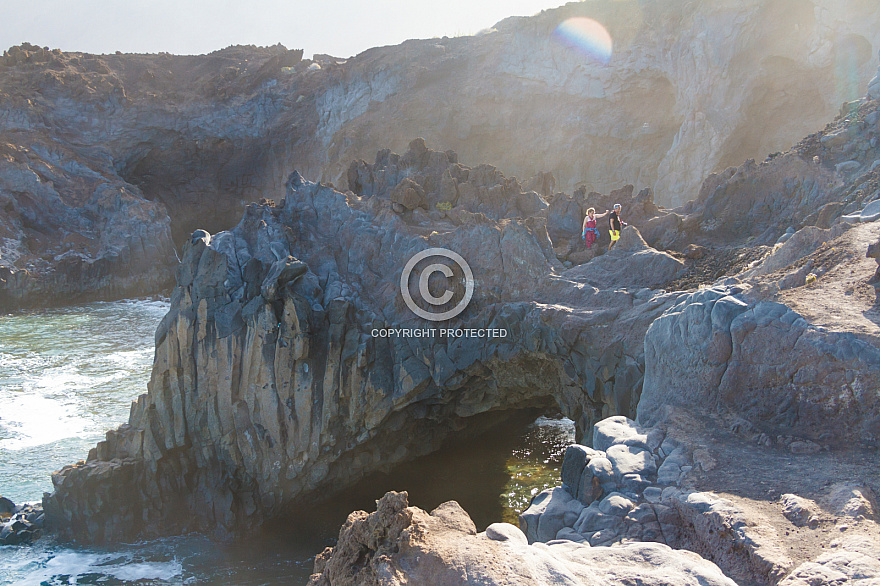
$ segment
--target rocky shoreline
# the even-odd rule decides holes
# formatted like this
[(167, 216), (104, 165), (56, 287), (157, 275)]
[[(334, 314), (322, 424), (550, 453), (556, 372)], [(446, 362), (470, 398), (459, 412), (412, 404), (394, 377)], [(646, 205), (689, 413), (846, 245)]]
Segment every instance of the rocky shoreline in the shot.
[[(567, 270), (559, 261), (547, 226), (556, 226), (555, 197), (545, 209), (549, 224), (506, 202), (523, 198), (492, 199), (493, 190), (503, 189), (540, 199), (489, 167), (464, 168), (453, 154), (431, 151), (418, 139), (403, 156), (380, 153), (375, 167), (351, 167), (363, 177), (382, 175), (388, 185), (359, 195), (308, 182), (293, 173), (284, 200), (251, 205), (235, 230), (214, 235), (198, 230), (185, 247), (170, 311), (157, 332), (157, 358), (149, 393), (134, 403), (129, 423), (112, 432), (83, 462), (54, 474), (55, 492), (43, 501), (48, 515), (61, 535), (98, 542), (198, 529), (222, 534), (258, 526), (311, 492), (352, 483), (365, 474), (429, 451), (449, 434), (494, 411), (553, 404), (576, 422), (579, 438), (590, 437), (595, 423), (610, 415), (637, 417), (644, 423), (662, 423), (673, 409), (702, 404), (756, 433), (771, 434), (795, 453), (845, 445), (877, 445), (875, 402), (878, 348), (853, 334), (814, 326), (769, 296), (762, 282), (736, 279), (691, 293), (628, 288), (633, 279), (673, 279), (688, 268), (673, 255), (651, 248), (632, 227), (613, 251)], [(415, 325), (399, 298), (388, 291), (408, 257), (428, 246), (445, 246), (469, 255), (479, 287), (460, 327), (476, 324), (510, 332), (514, 340), (377, 339), (368, 332), (389, 325)], [(629, 272), (606, 274), (604, 290), (591, 285), (586, 270), (628, 262)], [(460, 194), (451, 211), (435, 207), (451, 186)], [(460, 199), (464, 185), (474, 185), (475, 200)], [(763, 260), (768, 263), (784, 257), (784, 244)], [(766, 398), (751, 390), (749, 403), (738, 399), (747, 389), (765, 389)], [(874, 223), (840, 234), (877, 231)], [(742, 371), (759, 357), (763, 366)], [(414, 194), (398, 200), (404, 188)]]
[[(712, 453), (664, 431), (682, 413), (709, 413), (756, 445), (804, 455), (877, 447), (878, 327), (870, 318), (875, 296), (853, 298), (852, 314), (864, 306), (868, 320), (856, 328), (814, 324), (780, 301), (789, 291), (834, 296), (838, 271), (867, 286), (876, 269), (866, 243), (880, 239), (880, 222), (850, 222), (851, 205), (871, 206), (865, 194), (836, 209), (827, 229), (811, 225), (810, 207), (850, 192), (845, 182), (833, 190), (796, 191), (804, 201), (787, 219), (757, 215), (749, 234), (727, 233), (716, 220), (740, 205), (729, 193), (722, 208), (712, 203), (729, 182), (761, 189), (792, 169), (797, 151), (708, 180), (704, 198), (672, 212), (654, 205), (651, 193), (627, 188), (612, 194), (540, 195), (549, 178), (540, 175), (524, 185), (489, 166), (466, 167), (453, 152), (432, 151), (418, 138), (402, 156), (380, 150), (375, 163), (353, 162), (348, 175), (359, 191), (344, 192), (291, 174), (284, 199), (251, 204), (234, 230), (213, 235), (199, 229), (186, 242), (169, 313), (158, 328), (156, 361), (148, 393), (134, 403), (129, 423), (112, 432), (81, 462), (53, 474), (54, 492), (43, 499), (49, 526), (61, 536), (87, 542), (104, 542), (198, 530), (221, 536), (254, 529), (315, 492), (345, 486), (372, 472), (430, 451), (446, 437), (510, 409), (554, 406), (576, 422), (578, 440), (593, 446), (572, 449), (563, 468), (563, 487), (538, 496), (521, 521), (526, 543), (564, 541), (600, 547), (649, 542), (698, 552), (739, 583), (771, 584), (828, 561), (819, 555), (791, 557), (779, 549), (781, 525), (754, 521), (749, 506), (680, 485), (695, 468), (711, 476)], [(375, 338), (370, 331), (390, 327), (421, 327), (391, 288), (411, 255), (431, 246), (457, 250), (470, 259), (476, 284), (474, 298), (456, 327), (487, 327), (511, 333), (503, 339)], [(683, 250), (656, 250), (631, 226), (611, 252), (602, 241), (591, 258), (577, 258), (574, 227), (587, 203), (620, 200), (655, 243), (679, 243)], [(665, 291), (662, 286), (687, 274), (725, 238), (735, 247), (744, 241), (777, 242), (742, 272), (693, 291)], [(858, 557), (865, 543), (858, 540), (839, 551)], [(820, 155), (831, 161), (848, 147), (836, 144)], [(606, 426), (619, 427), (625, 439), (603, 439)], [(329, 552), (315, 573), (335, 572)], [(857, 111), (873, 113), (877, 102), (864, 100)], [(858, 145), (872, 130), (847, 135)], [(407, 507), (398, 500), (387, 515), (395, 516)], [(875, 487), (859, 485), (868, 502)], [(750, 190), (730, 191), (749, 201)], [(865, 163), (863, 182), (875, 172)], [(782, 223), (808, 224), (789, 230)]]
[[(780, 584), (784, 586), (848, 585), (869, 586), (880, 574), (880, 530), (876, 497), (870, 488), (857, 482), (830, 482), (819, 502), (793, 494), (782, 494), (770, 505), (782, 519), (777, 521), (748, 501), (734, 502), (715, 492), (695, 490), (697, 470), (708, 473), (716, 466), (707, 448), (692, 450), (670, 436), (674, 429), (644, 428), (622, 416), (600, 421), (594, 428), (592, 448), (577, 444), (568, 447), (562, 469), (562, 485), (539, 493), (520, 517), (520, 526), (494, 522), (479, 534), (467, 514), (452, 500), (429, 513), (408, 505), (407, 493), (389, 493), (377, 502), (376, 513), (353, 512), (340, 530), (338, 544), (317, 556), (310, 585), (435, 583), (442, 584), (487, 583), (666, 584)], [(819, 542), (813, 551), (795, 551), (787, 545), (793, 540)], [(821, 465), (811, 472), (824, 475)]]
[(0, 497), (0, 545), (29, 545), (43, 536), (45, 516), (42, 505), (38, 504), (15, 505), (12, 501), (4, 497)]
[[(654, 205), (650, 194), (628, 188), (613, 194), (542, 195), (526, 188), (546, 185), (544, 176), (522, 185), (488, 166), (467, 167), (453, 153), (432, 151), (420, 138), (402, 155), (381, 151), (373, 165), (354, 162), (350, 174), (361, 192), (343, 192), (290, 175), (284, 200), (250, 205), (235, 230), (214, 235), (199, 229), (186, 242), (169, 313), (158, 328), (156, 361), (148, 393), (133, 404), (130, 421), (108, 435), (84, 461), (53, 474), (54, 493), (44, 496), (47, 526), (63, 538), (99, 543), (199, 530), (222, 536), (254, 529), (315, 492), (351, 484), (368, 473), (431, 451), (447, 436), (491, 421), (494, 411), (553, 405), (576, 422), (578, 440), (593, 445), (568, 449), (561, 486), (538, 496), (521, 520), (525, 543), (565, 541), (563, 560), (571, 547), (619, 548), (639, 544), (626, 564), (650, 554), (687, 573), (719, 571), (740, 583), (771, 584), (864, 555), (865, 541), (847, 542), (841, 561), (815, 556), (794, 561), (779, 550), (779, 524), (770, 531), (727, 498), (682, 486), (695, 466), (707, 475), (713, 468), (711, 452), (662, 430), (697, 404), (757, 444), (806, 455), (853, 446), (876, 450), (877, 331), (816, 326), (777, 300), (792, 288), (819, 293), (834, 282), (825, 276), (847, 268), (868, 285), (876, 268), (863, 242), (880, 238), (880, 222), (851, 223), (842, 206), (831, 230), (808, 225), (783, 235), (746, 271), (693, 292), (662, 290), (701, 261), (697, 256), (651, 248), (636, 228), (627, 228), (615, 249), (588, 259), (572, 258), (571, 219), (580, 217), (584, 203), (611, 197), (624, 202), (656, 242), (683, 240), (712, 254), (718, 239), (703, 203), (670, 212)], [(459, 250), (470, 258), (478, 289), (458, 328), (487, 327), (510, 332), (513, 339), (378, 339), (368, 332), (390, 326), (419, 327), (390, 288), (409, 256), (431, 245)], [(790, 278), (811, 255), (822, 281), (808, 284)], [(339, 565), (328, 551), (317, 562), (315, 583), (331, 579)], [(510, 528), (494, 527), (484, 539), (522, 541)], [(398, 517), (408, 506), (396, 496), (379, 518)], [(758, 168), (757, 184), (779, 164), (771, 161)], [(860, 496), (874, 508), (871, 486), (861, 485)], [(671, 559), (688, 549), (706, 558)], [(843, 252), (826, 259), (828, 240)], [(673, 548), (642, 550), (649, 541)], [(767, 222), (759, 229), (771, 235), (775, 224)]]
[[(694, 200), (670, 210), (655, 202), (655, 187), (697, 189), (691, 177), (703, 168), (687, 150), (704, 121), (683, 122), (640, 190), (631, 184), (601, 193), (573, 184), (570, 171), (526, 173), (524, 181), (416, 137), (401, 154), (382, 147), (371, 162), (350, 155), (367, 147), (332, 142), (348, 129), (373, 125), (402, 87), (432, 88), (432, 80), (388, 79), (359, 94), (360, 77), (389, 59), (386, 49), (369, 51), (348, 64), (284, 49), (230, 48), (202, 58), (67, 55), (28, 45), (9, 51), (0, 62), (0, 79), (25, 80), (44, 70), (39, 121), (22, 94), (3, 96), (0, 178), (0, 311), (154, 291), (174, 282), (169, 311), (158, 327), (151, 383), (132, 405), (128, 422), (108, 432), (83, 460), (55, 472), (41, 507), (0, 500), (0, 545), (29, 544), (45, 531), (82, 544), (103, 544), (198, 532), (221, 538), (253, 532), (292, 508), (437, 449), (448, 437), (479, 433), (519, 410), (558, 411), (575, 422), (576, 442), (565, 453), (559, 486), (537, 494), (516, 526), (496, 522), (481, 532), (455, 501), (427, 512), (409, 505), (407, 492), (388, 492), (372, 513), (352, 512), (335, 545), (317, 556), (311, 584), (524, 583), (687, 585), (874, 586), (880, 578), (877, 500), (880, 475), (880, 70), (865, 98), (844, 103), (836, 120), (788, 150), (707, 176)], [(452, 297), (468, 297), (461, 314), (427, 325), (404, 299), (432, 291), (429, 277), (407, 281), (414, 256), (452, 250), (469, 265)], [(498, 32), (464, 41), (413, 42), (437, 64), (471, 42), (492, 56), (496, 34), (521, 40), (550, 16), (501, 22)], [(585, 208), (605, 209), (620, 202), (629, 225), (612, 249), (606, 233), (589, 250), (579, 241)], [(75, 125), (91, 144), (50, 140), (69, 110), (69, 93), (101, 115)], [(193, 86), (174, 108), (160, 102), (156, 92), (182, 78)], [(348, 98), (364, 94), (370, 99), (358, 117), (342, 119), (357, 108)], [(703, 158), (716, 163), (741, 152), (715, 148)], [(481, 335), (403, 334), (429, 331), (485, 332)], [(456, 276), (452, 262), (428, 267)], [(298, 159), (314, 182), (289, 168)], [(389, 74), (412, 71), (395, 60)], [(250, 150), (266, 153), (267, 161), (248, 158)], [(180, 120), (201, 120), (196, 131)], [(609, 97), (627, 93), (609, 85)]]

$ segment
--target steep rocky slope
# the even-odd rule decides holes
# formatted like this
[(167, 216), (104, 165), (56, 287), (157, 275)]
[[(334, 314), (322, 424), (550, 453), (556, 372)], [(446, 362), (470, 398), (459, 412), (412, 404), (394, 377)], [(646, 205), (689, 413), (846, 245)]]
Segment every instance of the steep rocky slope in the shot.
[(0, 312), (15, 308), (64, 304), (93, 299), (115, 299), (158, 291), (172, 284), (171, 273), (177, 261), (171, 238), (170, 221), (164, 206), (145, 200), (139, 190), (118, 177), (107, 154), (97, 149), (84, 152), (29, 132), (5, 132), (2, 138), (14, 142), (0, 142), (0, 244)]
[[(281, 192), (290, 169), (346, 188), (349, 164), (390, 146), (400, 152), (412, 136), (422, 136), (440, 150), (453, 149), (468, 161), (493, 161), (508, 176), (528, 177), (551, 170), (560, 189), (609, 192), (626, 184), (653, 188), (657, 201), (668, 206), (696, 197), (703, 178), (732, 164), (781, 150), (832, 116), (841, 102), (861, 95), (874, 63), (880, 8), (864, 0), (756, 0), (728, 3), (605, 0), (575, 3), (528, 18), (508, 18), (483, 35), (406, 42), (399, 46), (373, 49), (347, 61), (323, 56), (313, 63), (282, 47), (232, 47), (203, 56), (65, 54), (28, 45), (10, 48), (0, 62), (0, 140), (15, 149), (57, 145), (84, 171), (93, 172), (165, 206), (177, 245), (197, 227), (217, 232), (236, 223), (243, 203)], [(556, 41), (552, 31), (564, 18), (592, 16), (607, 27), (615, 45), (606, 66)], [(63, 280), (85, 292), (89, 282), (63, 267), (36, 286), (14, 281), (9, 303)], [(16, 234), (6, 235), (25, 260), (8, 253), (3, 257), (21, 272), (34, 254), (55, 265), (44, 248)], [(5, 198), (40, 201), (39, 190), (1, 187)], [(67, 234), (49, 231), (48, 248), (59, 248)], [(140, 271), (113, 271), (120, 280), (140, 281)], [(155, 289), (155, 279), (130, 288)], [(87, 245), (72, 251), (93, 258)]]

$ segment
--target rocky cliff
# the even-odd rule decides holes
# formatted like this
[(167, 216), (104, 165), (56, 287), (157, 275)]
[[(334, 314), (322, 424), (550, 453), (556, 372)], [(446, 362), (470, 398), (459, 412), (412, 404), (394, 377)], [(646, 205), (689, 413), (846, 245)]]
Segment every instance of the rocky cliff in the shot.
[[(579, 437), (587, 437), (594, 422), (610, 415), (636, 416), (645, 421), (662, 421), (674, 405), (691, 410), (696, 404), (735, 417), (786, 445), (818, 446), (876, 439), (876, 348), (857, 335), (812, 325), (777, 301), (788, 289), (806, 287), (805, 261), (822, 276), (836, 269), (868, 282), (876, 266), (851, 268), (876, 223), (850, 230), (847, 216), (828, 217), (834, 231), (808, 226), (785, 239), (738, 278), (692, 294), (662, 290), (694, 261), (651, 248), (634, 228), (627, 228), (615, 249), (569, 268), (559, 260), (561, 241), (571, 242), (568, 220), (580, 218), (582, 207), (617, 197), (647, 225), (681, 215), (656, 208), (649, 192), (634, 196), (632, 187), (610, 195), (540, 196), (550, 178), (541, 174), (523, 185), (488, 165), (467, 167), (454, 152), (432, 151), (418, 138), (403, 155), (381, 150), (372, 165), (358, 160), (346, 172), (356, 191), (343, 192), (290, 175), (284, 200), (251, 204), (234, 230), (213, 235), (198, 229), (185, 244), (170, 311), (157, 332), (157, 352), (149, 392), (137, 400), (128, 423), (108, 435), (86, 460), (54, 475), (55, 491), (44, 500), (49, 521), (64, 534), (91, 542), (196, 529), (223, 532), (255, 527), (316, 490), (331, 491), (372, 472), (430, 451), (452, 432), (478, 430), (509, 410), (554, 404), (577, 423)], [(473, 273), (473, 298), (463, 314), (441, 327), (484, 330), (484, 337), (402, 334), (427, 327), (404, 303), (399, 287), (407, 262), (418, 252), (441, 247), (466, 258)], [(705, 226), (715, 213), (699, 202), (687, 221), (669, 229), (687, 235), (686, 225)], [(870, 232), (848, 242), (849, 255), (827, 255), (822, 241)], [(405, 281), (412, 298), (432, 284)], [(756, 215), (762, 231), (773, 231), (773, 218)], [(757, 168), (758, 182), (777, 165), (771, 161)], [(792, 250), (814, 250), (812, 262)]]
[(7, 133), (3, 137), (13, 141), (0, 143), (0, 221), (0, 312), (15, 308), (65, 304), (96, 299), (116, 299), (158, 291), (171, 285), (171, 272), (177, 261), (171, 237), (169, 217), (164, 206), (145, 200), (137, 188), (118, 178), (106, 153), (74, 151), (61, 144), (48, 142), (28, 132)]
[[(283, 201), (249, 205), (243, 219), (233, 230), (213, 235), (197, 230), (185, 245), (170, 311), (156, 333), (156, 359), (148, 392), (133, 405), (129, 423), (110, 433), (85, 461), (53, 475), (56, 491), (44, 501), (51, 523), (67, 535), (92, 542), (196, 529), (224, 531), (253, 527), (315, 490), (332, 491), (372, 472), (433, 450), (449, 433), (479, 428), (509, 410), (555, 404), (585, 431), (602, 416), (633, 413), (641, 390), (645, 330), (680, 295), (641, 289), (597, 289), (563, 267), (555, 257), (543, 219), (527, 216), (507, 203), (541, 200), (489, 167), (464, 167), (451, 154), (431, 151), (418, 139), (403, 156), (385, 153), (371, 171), (396, 182), (390, 168), (434, 160), (441, 177), (454, 172), (489, 198), (479, 203), (489, 215), (463, 208), (429, 214), (396, 200), (402, 189), (434, 195), (407, 177), (373, 195), (346, 194), (291, 174)], [(417, 253), (431, 248), (450, 248), (465, 257), (473, 273), (474, 295), (461, 317), (436, 325), (484, 334), (403, 336), (401, 329), (423, 330), (431, 324), (414, 317), (398, 290), (404, 265)], [(631, 228), (620, 249), (647, 267), (655, 255)], [(504, 190), (519, 192), (507, 197), (491, 197)], [(419, 281), (409, 284), (418, 294)]]
[[(423, 136), (440, 150), (454, 149), (466, 160), (493, 161), (506, 175), (524, 178), (551, 170), (560, 189), (609, 192), (626, 184), (653, 188), (657, 201), (668, 206), (694, 198), (707, 174), (785, 148), (832, 116), (842, 102), (860, 96), (874, 66), (880, 9), (865, 0), (756, 0), (724, 4), (682, 1), (606, 1), (573, 3), (530, 18), (511, 18), (477, 36), (410, 41), (398, 46), (372, 49), (347, 61), (321, 56), (312, 61), (282, 47), (230, 47), (205, 56), (67, 54), (29, 45), (13, 47), (0, 60), (0, 134), (11, 149), (58, 148), (81, 169), (71, 176), (102, 175), (134, 196), (164, 205), (178, 246), (196, 227), (218, 232), (236, 223), (242, 203), (280, 192), (291, 168), (357, 192), (357, 184), (347, 184), (349, 164), (390, 146), (402, 152), (411, 136)], [(95, 289), (88, 280), (53, 259), (72, 244), (64, 231), (51, 231), (32, 242), (15, 226), (6, 229), (6, 263), (39, 278), (40, 286), (13, 279), (8, 296), (13, 307), (33, 291), (70, 281), (69, 291)], [(552, 32), (566, 18), (588, 16), (603, 23), (613, 39), (613, 56), (603, 65), (556, 41)], [(52, 205), (35, 185), (0, 186), (0, 193), (20, 207)], [(155, 289), (156, 278), (144, 283), (141, 270), (130, 271), (111, 269), (117, 281), (132, 280), (131, 291)], [(112, 244), (122, 257), (140, 255), (137, 244)], [(95, 261), (89, 243), (68, 248)], [(40, 269), (33, 259), (38, 255), (49, 265)]]
[[(589, 190), (605, 192), (627, 183), (653, 187), (662, 204), (680, 204), (695, 197), (704, 178), (712, 172), (784, 149), (831, 118), (842, 102), (862, 96), (875, 66), (877, 6), (866, 2), (812, 2), (762, 1), (715, 3), (677, 2), (575, 2), (532, 18), (511, 18), (478, 37), (409, 42), (398, 48), (373, 49), (346, 63), (335, 90), (318, 101), (322, 116), (318, 134), (329, 151), (323, 167), (326, 179), (341, 177), (349, 159), (367, 156), (382, 145), (402, 146), (409, 136), (420, 136), (471, 159), (492, 160), (510, 175), (529, 176), (540, 170), (551, 170), (566, 191), (583, 184)], [(553, 41), (553, 30), (564, 18), (592, 17), (607, 27), (614, 44), (613, 56), (605, 67)]]

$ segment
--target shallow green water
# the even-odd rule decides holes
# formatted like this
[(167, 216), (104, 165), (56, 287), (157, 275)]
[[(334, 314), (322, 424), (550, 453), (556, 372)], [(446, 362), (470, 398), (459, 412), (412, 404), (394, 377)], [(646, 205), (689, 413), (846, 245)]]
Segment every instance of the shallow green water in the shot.
[(153, 338), (156, 326), (168, 309), (168, 303), (160, 301), (123, 301), (4, 316), (0, 316), (0, 491), (15, 502), (39, 500), (44, 492), (52, 489), (48, 473), (86, 457), (90, 448), (109, 430), (126, 421), (132, 400), (145, 391), (153, 359)]
[[(565, 446), (573, 441), (573, 427), (569, 420), (515, 417), (480, 438), (449, 443), (442, 450), (385, 474), (375, 474), (329, 501), (308, 508), (273, 524), (261, 536), (222, 545), (196, 535), (100, 548), (70, 547), (45, 539), (33, 547), (0, 547), (0, 584), (34, 585), (91, 584), (231, 584), (238, 585), (303, 584), (308, 579), (314, 556), (333, 541), (349, 512), (356, 509), (374, 510), (376, 500), (389, 490), (408, 490), (411, 504), (429, 510), (448, 500), (457, 500), (471, 515), (480, 529), (500, 519), (516, 523), (516, 516), (541, 489), (558, 483), (558, 471)], [(127, 421), (131, 401), (146, 390), (153, 358), (153, 334), (168, 305), (163, 301), (134, 300), (0, 316), (0, 493), (16, 502), (39, 501), (44, 491), (51, 490), (50, 472), (85, 457), (105, 431)]]

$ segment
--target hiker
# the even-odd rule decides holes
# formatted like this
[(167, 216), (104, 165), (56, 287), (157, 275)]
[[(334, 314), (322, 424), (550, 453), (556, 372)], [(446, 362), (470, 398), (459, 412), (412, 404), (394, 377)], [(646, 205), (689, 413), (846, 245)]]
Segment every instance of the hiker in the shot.
[(603, 214), (597, 215), (595, 213), (595, 208), (590, 207), (587, 211), (583, 224), (583, 229), (582, 238), (586, 245), (587, 249), (591, 248), (592, 244), (595, 243), (599, 236), (599, 231), (597, 227), (597, 220), (603, 218), (610, 213), (607, 209)]
[(609, 251), (613, 246), (620, 238), (620, 232), (622, 228), (628, 225), (626, 222), (621, 221), (620, 216), (622, 208), (621, 204), (618, 203), (613, 205), (613, 210), (610, 215), (609, 220), (610, 228), (611, 242), (609, 246)]

